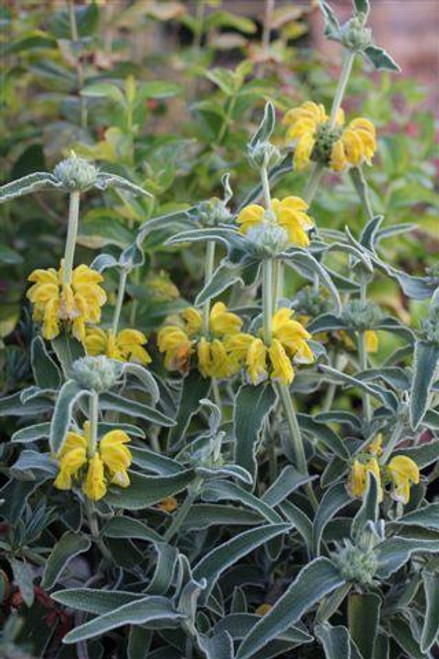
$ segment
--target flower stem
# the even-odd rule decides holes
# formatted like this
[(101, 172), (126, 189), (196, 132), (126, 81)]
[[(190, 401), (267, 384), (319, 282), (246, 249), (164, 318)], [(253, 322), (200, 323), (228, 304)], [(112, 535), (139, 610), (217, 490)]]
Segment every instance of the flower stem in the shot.
[(267, 211), (272, 209), (270, 186), (268, 172), (268, 168), (266, 163), (260, 168), (260, 175), (264, 200)]
[(163, 536), (164, 541), (169, 543), (183, 523), (199, 492), (202, 482), (202, 478), (196, 478), (193, 483), (187, 495), (185, 500), (174, 517), (171, 524)]
[[(71, 36), (72, 42), (76, 45), (79, 40), (79, 35), (76, 17), (74, 0), (69, 0), (69, 13)], [(84, 86), (84, 71), (79, 55), (76, 55), (76, 67), (78, 86), (78, 92), (80, 93)], [(81, 126), (85, 130), (87, 127), (87, 119), (88, 121), (86, 98), (80, 95)]]
[(98, 426), (99, 404), (99, 396), (96, 391), (92, 391), (90, 395), (89, 404), (89, 419), (90, 429), (88, 447), (87, 451), (88, 453), (88, 457), (91, 458), (96, 452), (98, 437)]
[(392, 453), (400, 439), (402, 433), (404, 429), (404, 422), (400, 419), (398, 419), (392, 434), (386, 446), (383, 451), (380, 461), (381, 465), (385, 465)]
[(69, 202), (68, 226), (64, 257), (63, 276), (63, 284), (67, 285), (71, 283), (71, 278), (73, 269), (74, 255), (78, 229), (79, 217), (80, 193), (79, 191), (74, 191), (70, 193)]
[(120, 274), (119, 284), (117, 298), (114, 313), (112, 327), (112, 332), (115, 337), (117, 334), (118, 327), (124, 298), (128, 272), (127, 268), (122, 268)]
[(342, 68), (340, 75), (331, 110), (331, 113), (329, 121), (329, 127), (333, 129), (336, 123), (338, 110), (340, 109), (344, 95), (350, 75), (355, 57), (355, 52), (349, 50), (345, 50), (343, 55)]
[(363, 171), (361, 167), (356, 167), (351, 169), (350, 173), (351, 179), (354, 185), (356, 191), (362, 204), (367, 216), (368, 220), (374, 219), (374, 213), (371, 204), (369, 194), (369, 188)]
[[(363, 371), (367, 370), (368, 366), (367, 350), (366, 345), (366, 335), (365, 331), (360, 331), (358, 338), (358, 351), (360, 370)], [(363, 411), (367, 422), (370, 423), (372, 416), (372, 410), (370, 396), (366, 391), (362, 391)], [(363, 305), (367, 305), (367, 281), (363, 278), (360, 283), (360, 300)]]
[(263, 278), (262, 279), (263, 328), (264, 343), (268, 346), (272, 343), (272, 319), (273, 301), (272, 297), (273, 289), (273, 259), (264, 259), (262, 266), (263, 270), (262, 271)]
[(103, 557), (110, 563), (114, 562), (113, 558), (111, 553), (105, 544), (102, 538), (100, 533), (99, 526), (96, 514), (93, 504), (90, 500), (86, 498), (85, 503), (85, 510), (88, 523), (91, 535), (93, 539), (99, 548)]
[[(204, 281), (206, 285), (211, 278), (213, 274), (215, 258), (215, 241), (207, 241), (205, 268), (205, 274)], [(204, 303), (203, 308), (203, 332), (206, 337), (208, 337), (209, 333), (210, 300), (210, 299)]]
[(322, 163), (314, 163), (312, 168), (302, 196), (304, 200), (310, 205), (311, 205), (316, 193), (325, 168)]

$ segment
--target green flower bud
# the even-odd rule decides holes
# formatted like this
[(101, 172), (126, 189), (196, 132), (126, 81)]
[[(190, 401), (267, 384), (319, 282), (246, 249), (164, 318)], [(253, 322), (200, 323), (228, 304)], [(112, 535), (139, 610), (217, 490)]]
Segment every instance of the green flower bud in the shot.
[(55, 167), (54, 172), (55, 177), (60, 181), (67, 190), (72, 191), (83, 191), (93, 186), (97, 181), (98, 171), (96, 167), (82, 158), (78, 158), (73, 152), (68, 158), (62, 161)]
[(341, 43), (347, 48), (355, 52), (360, 52), (366, 49), (370, 45), (372, 44), (372, 34), (371, 29), (364, 26), (365, 17), (363, 14), (359, 14), (348, 21), (342, 28), (342, 34)]
[(329, 165), (331, 158), (332, 148), (334, 144), (341, 136), (343, 128), (338, 126), (331, 128), (328, 122), (318, 125), (315, 143), (312, 154), (312, 160), (327, 166)]
[(79, 359), (73, 362), (71, 376), (81, 387), (93, 390), (100, 393), (110, 390), (118, 381), (121, 375), (123, 367), (121, 363), (110, 359), (103, 355), (95, 357), (88, 356)]
[(295, 297), (294, 308), (296, 313), (314, 318), (322, 314), (330, 311), (333, 306), (329, 297), (324, 295), (321, 290), (314, 290), (312, 287), (308, 286), (300, 290)]
[(217, 226), (220, 224), (229, 223), (233, 220), (233, 215), (228, 209), (224, 201), (216, 197), (214, 197), (206, 201), (200, 203), (197, 207), (200, 223), (205, 226)]
[(260, 141), (253, 145), (248, 145), (248, 158), (253, 166), (259, 169), (264, 166), (271, 168), (278, 164), (282, 157), (279, 149), (268, 141)]
[(288, 232), (282, 227), (272, 221), (269, 220), (269, 213), (266, 213), (267, 220), (249, 229), (246, 235), (257, 255), (262, 258), (268, 258), (277, 256), (284, 251), (289, 244)]
[(378, 305), (372, 302), (364, 303), (358, 300), (353, 300), (345, 305), (342, 313), (342, 317), (352, 330), (353, 329), (363, 331), (374, 328), (379, 322), (382, 316), (381, 310)]
[(348, 581), (365, 585), (372, 584), (374, 575), (375, 575), (378, 567), (378, 563), (375, 552), (371, 549), (364, 550), (352, 544), (349, 540), (345, 540), (344, 546), (339, 546), (338, 551), (332, 554), (332, 558), (338, 567), (342, 576)]

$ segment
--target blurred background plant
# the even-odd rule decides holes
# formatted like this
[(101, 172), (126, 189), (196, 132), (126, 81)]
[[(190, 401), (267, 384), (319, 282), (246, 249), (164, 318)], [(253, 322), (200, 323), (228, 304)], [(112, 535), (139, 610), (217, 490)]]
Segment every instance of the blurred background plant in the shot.
[[(207, 0), (192, 2), (70, 2), (6, 2), (2, 8), (3, 38), (1, 46), (3, 60), (1, 133), (2, 182), (49, 169), (71, 150), (98, 163), (102, 170), (120, 174), (148, 189), (154, 197), (140, 200), (121, 190), (86, 196), (79, 242), (87, 263), (104, 248), (117, 254), (132, 242), (140, 224), (152, 217), (185, 208), (212, 196), (221, 196), (221, 175), (230, 171), (232, 188), (238, 172), (241, 184), (250, 191), (256, 182), (246, 159), (244, 146), (267, 98), (273, 99), (279, 114), (309, 98), (328, 104), (333, 94), (337, 59), (318, 42), (321, 29), (315, 1), (289, 3), (277, 1), (235, 3)], [(385, 244), (394, 266), (419, 275), (433, 265), (439, 244), (436, 182), (437, 152), (432, 94), (424, 62), (425, 84), (418, 77), (352, 76), (347, 113), (358, 111), (374, 120), (380, 135), (379, 155), (368, 175), (374, 212), (384, 214), (388, 223), (410, 223), (414, 218), (418, 227)], [(28, 374), (27, 351), (33, 331), (28, 313), (20, 314), (27, 274), (35, 268), (51, 266), (60, 256), (66, 224), (62, 198), (39, 194), (2, 206), (2, 237), (0, 247), (0, 289), (3, 302), (0, 319), (1, 390), (10, 391)], [(166, 315), (178, 310), (194, 297), (204, 252), (164, 249), (162, 232), (156, 232), (145, 240), (146, 263), (132, 273), (127, 292), (133, 297), (130, 322), (146, 333), (158, 327)], [(365, 221), (350, 182), (328, 173), (326, 195), (318, 195), (313, 210), (322, 227), (336, 229), (348, 224), (357, 236)], [(424, 303), (408, 303), (391, 281), (375, 283), (375, 297), (403, 318), (415, 322)], [(303, 189), (303, 174), (290, 172), (275, 187), (274, 193), (282, 196)], [(395, 44), (406, 26), (398, 23), (394, 38)], [(110, 272), (107, 279), (110, 290), (118, 285)], [(373, 17), (377, 25), (382, 24), (379, 10)]]

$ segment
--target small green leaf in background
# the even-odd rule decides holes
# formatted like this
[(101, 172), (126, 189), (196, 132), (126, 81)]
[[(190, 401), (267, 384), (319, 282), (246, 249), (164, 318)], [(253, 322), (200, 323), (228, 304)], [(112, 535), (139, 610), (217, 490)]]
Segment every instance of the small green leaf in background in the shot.
[(35, 598), (33, 578), (33, 574), (31, 568), (28, 563), (14, 559), (11, 559), (11, 565), (14, 579), (26, 605), (31, 608)]
[(438, 639), (439, 631), (439, 574), (423, 570), (422, 576), (426, 601), (426, 610), (421, 639), (421, 648), (422, 652), (427, 653)]

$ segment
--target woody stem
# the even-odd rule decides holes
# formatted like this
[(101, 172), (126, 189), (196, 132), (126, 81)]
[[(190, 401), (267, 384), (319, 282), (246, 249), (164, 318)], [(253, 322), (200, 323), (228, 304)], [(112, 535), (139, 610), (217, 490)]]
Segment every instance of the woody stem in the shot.
[(125, 293), (128, 271), (126, 268), (122, 268), (120, 274), (119, 284), (117, 298), (114, 313), (112, 327), (112, 332), (114, 336), (116, 336), (118, 328)]
[(80, 193), (79, 191), (74, 191), (70, 193), (69, 202), (68, 227), (65, 247), (63, 271), (63, 284), (66, 285), (70, 284), (73, 269), (74, 255), (78, 229), (79, 217)]

